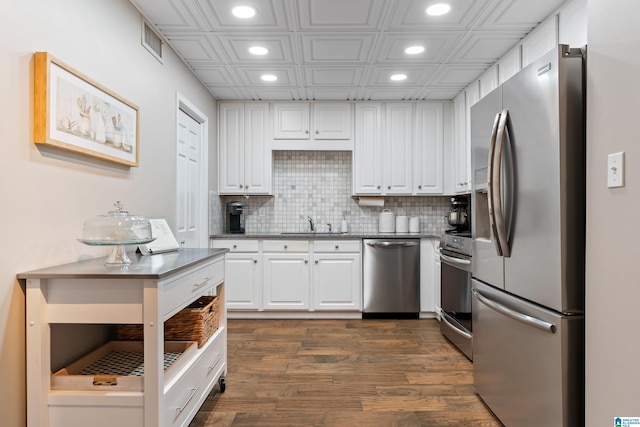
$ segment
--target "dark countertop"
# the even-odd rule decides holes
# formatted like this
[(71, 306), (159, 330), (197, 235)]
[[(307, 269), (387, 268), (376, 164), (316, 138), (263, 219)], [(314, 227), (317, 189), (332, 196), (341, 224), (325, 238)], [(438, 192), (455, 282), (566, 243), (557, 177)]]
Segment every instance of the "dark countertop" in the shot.
[(123, 278), (148, 279), (160, 279), (178, 272), (204, 261), (212, 259), (224, 254), (229, 249), (207, 249), (186, 248), (175, 251), (151, 255), (129, 254), (133, 264), (121, 266), (105, 266), (106, 257), (91, 259), (17, 274), (18, 279), (65, 278), (110, 278), (114, 277)]
[(334, 240), (338, 239), (343, 240), (350, 240), (377, 238), (391, 239), (392, 238), (402, 239), (413, 238), (425, 238), (440, 239), (440, 235), (417, 233), (326, 233), (319, 232), (319, 233), (302, 232), (298, 233), (287, 232), (285, 233), (257, 233), (235, 234), (228, 233), (214, 234), (210, 235), (210, 239), (296, 239), (319, 240), (324, 240), (329, 239)]

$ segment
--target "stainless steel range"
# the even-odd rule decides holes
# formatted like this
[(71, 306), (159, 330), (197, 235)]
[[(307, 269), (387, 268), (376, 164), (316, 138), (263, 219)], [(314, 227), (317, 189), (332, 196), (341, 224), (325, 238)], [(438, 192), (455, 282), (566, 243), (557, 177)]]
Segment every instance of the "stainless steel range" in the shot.
[(443, 335), (447, 338), (472, 361), (472, 314), (471, 310), (472, 300), (471, 286), (472, 248), (471, 232), (467, 231), (449, 230), (441, 237), (440, 244), (441, 276), (441, 317), (440, 328)]

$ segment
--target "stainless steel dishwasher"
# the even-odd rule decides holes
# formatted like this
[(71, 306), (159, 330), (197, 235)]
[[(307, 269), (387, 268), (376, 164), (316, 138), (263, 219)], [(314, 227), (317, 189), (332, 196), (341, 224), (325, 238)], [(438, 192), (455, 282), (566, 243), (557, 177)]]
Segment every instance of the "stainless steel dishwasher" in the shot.
[(363, 239), (363, 317), (401, 317), (418, 318), (420, 309), (420, 239)]

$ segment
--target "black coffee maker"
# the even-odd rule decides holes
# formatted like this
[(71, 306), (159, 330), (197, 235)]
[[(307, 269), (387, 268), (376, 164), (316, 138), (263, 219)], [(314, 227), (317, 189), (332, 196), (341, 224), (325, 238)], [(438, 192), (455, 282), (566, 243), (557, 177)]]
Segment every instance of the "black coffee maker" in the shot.
[(226, 208), (226, 227), (228, 233), (237, 234), (245, 234), (245, 217), (244, 212), (245, 206), (237, 201), (227, 203)]

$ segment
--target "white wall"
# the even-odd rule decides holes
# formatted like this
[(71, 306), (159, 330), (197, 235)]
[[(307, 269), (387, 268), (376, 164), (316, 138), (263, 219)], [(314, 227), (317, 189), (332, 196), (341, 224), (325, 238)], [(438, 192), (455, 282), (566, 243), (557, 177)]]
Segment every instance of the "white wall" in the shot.
[[(638, 133), (638, 118), (640, 114), (640, 33), (638, 25), (640, 2), (621, 0), (589, 0), (588, 6), (587, 143), (587, 217), (586, 314), (586, 418), (588, 427), (613, 426), (615, 416), (640, 417), (640, 334), (638, 330), (640, 307), (640, 276), (638, 267), (640, 256), (638, 224), (640, 203), (640, 143)], [(607, 167), (607, 154), (626, 151), (626, 187), (609, 190), (606, 185)]]
[[(120, 199), (131, 213), (148, 216), (165, 216), (173, 226), (175, 218), (175, 182), (176, 94), (177, 90), (208, 116), (210, 124), (215, 124), (216, 101), (168, 48), (163, 66), (140, 45), (141, 16), (126, 0), (5, 0), (0, 3), (0, 114), (2, 154), (0, 158), (1, 241), (0, 252), (0, 366), (2, 389), (0, 402), (1, 426), (18, 427), (25, 425), (25, 386), (24, 293), (14, 276), (19, 272), (106, 254), (104, 250), (87, 247), (75, 240), (81, 236), (84, 220), (111, 209), (113, 202)], [(127, 168), (53, 150), (44, 150), (32, 143), (32, 54), (36, 51), (46, 51), (140, 107), (140, 167)], [(215, 165), (215, 128), (209, 130), (211, 164)]]

